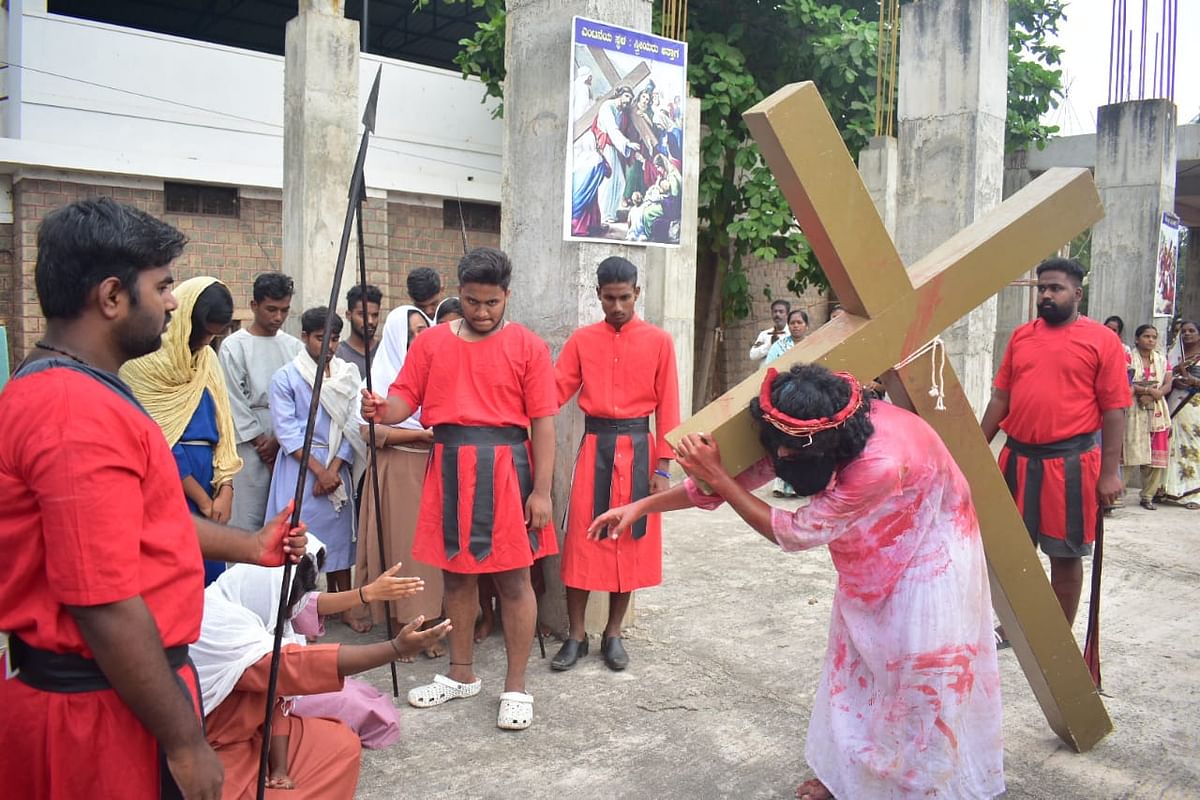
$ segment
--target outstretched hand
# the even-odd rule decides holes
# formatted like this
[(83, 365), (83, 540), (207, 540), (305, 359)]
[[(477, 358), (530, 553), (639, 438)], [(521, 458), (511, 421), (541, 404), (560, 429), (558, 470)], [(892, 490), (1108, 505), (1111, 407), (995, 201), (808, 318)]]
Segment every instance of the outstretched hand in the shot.
[(425, 618), (422, 614), (417, 617), (405, 625), (392, 641), (393, 646), (397, 653), (398, 658), (414, 656), (419, 652), (428, 649), (445, 636), (453, 629), (448, 619), (437, 625), (425, 630), (418, 630), (423, 623)]
[(272, 567), (283, 565), (285, 557), (290, 563), (296, 564), (306, 551), (307, 541), (307, 525), (302, 522), (295, 528), (289, 528), (290, 517), (294, 508), (294, 499), (280, 513), (266, 523), (255, 536), (257, 547), (257, 554), (254, 562), (261, 566)]
[(638, 503), (632, 503), (607, 510), (596, 517), (587, 529), (587, 539), (597, 541), (602, 539), (606, 531), (608, 535), (615, 539), (622, 533), (627, 530), (644, 515), (641, 511)]
[(686, 434), (675, 447), (677, 461), (687, 474), (694, 479), (707, 485), (712, 486), (728, 475), (721, 461), (718, 445), (710, 435), (705, 433)]
[(368, 602), (397, 600), (413, 596), (424, 589), (424, 582), (422, 578), (402, 576), (396, 578), (396, 574), (401, 568), (402, 564), (398, 562), (379, 577), (364, 588), (364, 595)]

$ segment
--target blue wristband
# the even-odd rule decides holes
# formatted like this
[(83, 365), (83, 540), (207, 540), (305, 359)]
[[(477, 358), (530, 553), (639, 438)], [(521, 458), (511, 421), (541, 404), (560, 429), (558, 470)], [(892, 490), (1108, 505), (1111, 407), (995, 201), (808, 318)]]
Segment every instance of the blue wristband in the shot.
[(665, 471), (660, 469), (656, 469), (654, 474), (660, 476), (669, 480), (671, 477), (669, 473)]

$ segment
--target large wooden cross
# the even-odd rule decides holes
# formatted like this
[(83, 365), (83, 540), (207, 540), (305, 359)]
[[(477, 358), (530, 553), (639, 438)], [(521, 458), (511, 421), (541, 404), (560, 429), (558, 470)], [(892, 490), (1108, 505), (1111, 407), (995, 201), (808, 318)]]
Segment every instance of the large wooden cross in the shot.
[[(785, 368), (793, 363), (814, 362), (853, 373), (862, 381), (882, 375), (892, 401), (919, 414), (938, 432), (971, 485), (988, 562), (994, 606), (1050, 727), (1077, 752), (1087, 751), (1113, 727), (984, 436), (951, 365), (946, 363), (943, 391), (945, 410), (937, 410), (931, 393), (931, 368), (925, 356), (902, 368), (893, 367), (1104, 215), (1090, 172), (1085, 169), (1053, 169), (906, 270), (846, 148), (813, 83), (786, 86), (745, 113), (745, 119), (846, 313), (808, 336), (773, 365)], [(727, 470), (736, 475), (764, 455), (747, 409), (764, 376), (760, 370), (700, 411), (667, 437), (674, 444), (685, 432), (708, 431), (716, 438)]]
[(576, 141), (589, 132), (602, 104), (616, 95), (619, 89), (626, 87), (632, 91), (643, 81), (650, 76), (650, 69), (644, 61), (638, 63), (629, 73), (622, 76), (609, 57), (607, 51), (595, 46), (589, 46), (588, 50), (610, 86), (609, 91), (594, 100), (589, 108), (581, 112), (579, 118), (573, 122), (572, 141)]

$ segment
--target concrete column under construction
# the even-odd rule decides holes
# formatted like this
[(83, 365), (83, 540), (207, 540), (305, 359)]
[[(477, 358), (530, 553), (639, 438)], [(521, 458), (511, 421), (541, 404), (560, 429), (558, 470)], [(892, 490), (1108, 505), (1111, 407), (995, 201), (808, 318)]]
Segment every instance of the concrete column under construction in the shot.
[[(1006, 0), (919, 0), (902, 8), (901, 17), (898, 129), (900, 168), (896, 228), (898, 249), (905, 263), (911, 266), (933, 249), (1000, 203), (1003, 177), (1008, 55), (1008, 9)], [(997, 301), (993, 298), (951, 327), (942, 336), (964, 389), (977, 414), (981, 414), (990, 394)]]

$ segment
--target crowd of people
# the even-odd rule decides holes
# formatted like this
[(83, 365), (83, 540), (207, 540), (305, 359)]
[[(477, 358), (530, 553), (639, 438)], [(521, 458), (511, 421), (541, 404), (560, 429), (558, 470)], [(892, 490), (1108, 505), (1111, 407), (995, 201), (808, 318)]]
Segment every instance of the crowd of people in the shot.
[[(1171, 332), (1174, 340), (1169, 346), (1160, 348), (1160, 333), (1153, 324), (1142, 324), (1135, 329), (1132, 348), (1124, 344), (1124, 322), (1119, 316), (1110, 316), (1103, 323), (1122, 340), (1127, 376), (1133, 401), (1129, 410), (1121, 460), (1123, 468), (1140, 468), (1139, 503), (1146, 510), (1157, 510), (1158, 503), (1165, 502), (1193, 510), (1200, 510), (1200, 398), (1200, 326), (1189, 320), (1178, 321)], [(1120, 497), (1106, 511), (1122, 505)], [(1135, 473), (1129, 472), (1124, 476), (1127, 481)]]
[[(851, 375), (800, 363), (781, 373), (770, 365), (805, 337), (809, 316), (779, 300), (751, 354), (767, 367), (749, 412), (766, 457), (740, 476), (728, 475), (712, 438), (692, 433), (673, 448), (664, 437), (681, 420), (673, 339), (638, 316), (638, 268), (619, 256), (597, 265), (596, 297), (604, 319), (572, 333), (555, 362), (545, 341), (506, 315), (513, 265), (500, 249), (476, 248), (459, 261), (457, 297), (448, 298), (434, 269), (410, 272), (407, 303), (383, 315), (378, 287), (351, 287), (345, 317), (324, 306), (302, 310), (299, 339), (283, 331), (295, 292), (291, 279), (275, 271), (254, 280), (250, 324), (221, 340), (235, 314), (230, 289), (208, 276), (175, 283), (171, 268), (187, 243), (180, 231), (136, 209), (103, 199), (77, 202), (49, 214), (38, 229), (35, 279), (46, 331), (0, 396), (0, 544), (15, 562), (0, 581), (0, 630), (7, 634), (6, 679), (0, 682), (0, 764), (16, 797), (247, 797), (254, 792), (263, 745), (269, 750), (268, 796), (348, 799), (357, 783), (361, 748), (394, 745), (400, 729), (392, 699), (348, 677), (397, 660), (449, 657), (446, 669), (408, 693), (408, 704), (422, 709), (481, 694), (484, 678), (473, 667), (481, 620), (496, 601), (507, 659), (495, 724), (522, 731), (535, 719), (525, 677), (536, 626), (539, 560), (560, 552), (570, 628), (550, 668), (567, 672), (589, 653), (585, 613), (592, 592), (607, 592), (609, 613), (598, 647), (605, 666), (617, 672), (631, 664), (621, 628), (633, 591), (662, 582), (662, 511), (728, 504), (759, 534), (787, 552), (827, 546), (838, 575), (827, 653), (812, 712), (805, 757), (816, 776), (797, 790), (803, 800), (920, 795), (991, 797), (1003, 791), (1000, 689), (986, 565), (970, 488), (943, 443), (921, 418), (885, 402)], [(1180, 459), (1196, 458), (1200, 329), (1186, 322), (1176, 358), (1157, 355), (1155, 329), (1140, 327), (1135, 350), (1080, 313), (1083, 271), (1073, 260), (1051, 259), (1038, 266), (1038, 318), (1012, 335), (982, 423), (985, 435), (1007, 434), (999, 462), (1034, 544), (1051, 558), (1051, 583), (1068, 620), (1073, 620), (1101, 509), (1121, 492), (1120, 464), (1141, 466), (1146, 483), (1186, 502), (1200, 480)], [(551, 519), (556, 414), (575, 397), (585, 417), (560, 540)], [(384, 623), (393, 636), (366, 644), (321, 644), (325, 620), (335, 616), (360, 634)], [(794, 510), (773, 508), (750, 491), (772, 479), (812, 501)], [(268, 741), (264, 721), (273, 665), (279, 676)], [(290, 586), (282, 586), (284, 561), (297, 565)], [(671, 487), (673, 459), (689, 478)], [(273, 662), (277, 619), (285, 645)], [(298, 501), (300, 525), (287, 523)]]
[[(550, 503), (557, 411), (576, 394), (586, 416), (562, 552), (573, 627), (552, 668), (566, 671), (588, 650), (582, 618), (590, 591), (609, 592), (612, 611), (600, 650), (611, 670), (629, 665), (620, 630), (632, 591), (661, 582), (661, 535), (657, 519), (631, 540), (593, 541), (585, 529), (604, 510), (666, 490), (672, 453), (663, 436), (680, 421), (673, 339), (637, 316), (638, 269), (622, 257), (599, 264), (596, 294), (605, 320), (577, 331), (555, 366), (546, 343), (505, 314), (513, 265), (502, 251), (479, 247), (458, 264), (459, 296), (447, 298), (437, 271), (418, 267), (407, 276), (410, 304), (391, 309), (380, 330), (382, 292), (372, 285), (349, 288), (344, 316), (324, 306), (302, 310), (299, 339), (282, 330), (292, 311), (293, 281), (277, 271), (253, 281), (250, 324), (226, 336), (236, 309), (230, 289), (212, 276), (175, 282), (171, 267), (187, 243), (179, 230), (135, 208), (104, 199), (79, 201), (49, 214), (38, 228), (35, 278), (47, 332), (14, 374), (0, 400), (0, 540), (11, 546), (18, 571), (0, 580), (0, 622), (7, 679), (0, 682), (0, 751), (15, 796), (248, 797), (256, 791), (278, 608), (285, 621), (269, 743), (268, 796), (326, 798), (353, 797), (362, 748), (388, 747), (400, 737), (393, 700), (347, 677), (398, 660), (449, 655), (448, 668), (407, 695), (411, 706), (428, 707), (480, 693), (483, 679), (472, 669), (482, 598), (495, 596), (508, 659), (496, 725), (521, 731), (534, 721), (524, 677), (536, 626), (535, 562), (560, 550)], [(336, 616), (358, 633), (384, 621), (394, 636), (372, 644), (321, 644), (325, 620)], [(281, 587), (284, 559), (297, 565), (291, 586)], [(287, 523), (299, 503), (299, 527)]]

